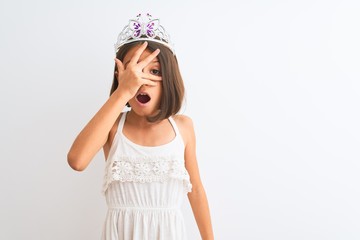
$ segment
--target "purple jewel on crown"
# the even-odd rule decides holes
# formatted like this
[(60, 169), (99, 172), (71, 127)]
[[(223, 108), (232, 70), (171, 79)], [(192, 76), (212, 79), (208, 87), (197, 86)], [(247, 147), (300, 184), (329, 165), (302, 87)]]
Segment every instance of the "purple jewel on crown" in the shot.
[(147, 12), (145, 19), (141, 14), (136, 15), (136, 19), (130, 19), (129, 24), (125, 26), (118, 36), (117, 41), (114, 45), (116, 54), (119, 48), (125, 44), (132, 42), (139, 41), (152, 41), (160, 43), (164, 45), (170, 49), (173, 53), (175, 55), (173, 44), (171, 43), (169, 34), (167, 33), (162, 25), (160, 25), (159, 19), (155, 19)]

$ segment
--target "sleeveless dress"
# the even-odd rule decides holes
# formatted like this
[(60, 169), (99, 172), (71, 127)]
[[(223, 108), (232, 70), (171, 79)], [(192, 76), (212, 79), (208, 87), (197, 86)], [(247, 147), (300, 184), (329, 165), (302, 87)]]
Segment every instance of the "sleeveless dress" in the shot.
[(102, 240), (182, 240), (187, 239), (186, 232), (181, 207), (184, 197), (190, 192), (192, 187), (189, 176), (184, 164), (184, 144), (178, 128), (172, 117), (168, 119), (174, 129), (176, 136), (171, 142), (163, 145), (151, 147), (138, 145), (127, 138), (122, 132), (127, 113), (128, 112), (124, 112), (121, 117), (118, 126), (106, 163), (105, 169), (103, 190), (108, 208), (102, 232)]

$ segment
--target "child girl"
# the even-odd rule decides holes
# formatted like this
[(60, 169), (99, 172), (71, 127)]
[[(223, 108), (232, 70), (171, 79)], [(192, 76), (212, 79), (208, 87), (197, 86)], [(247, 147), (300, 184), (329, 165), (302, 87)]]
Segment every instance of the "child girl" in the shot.
[[(196, 157), (195, 136), (192, 122), (189, 117), (177, 114), (183, 101), (184, 88), (176, 57), (168, 35), (157, 19), (153, 19), (148, 13), (145, 21), (139, 13), (136, 19), (130, 21), (120, 34), (115, 45), (116, 51), (114, 77), (109, 99), (105, 103), (79, 134), (75, 140), (68, 154), (68, 163), (74, 170), (81, 171), (85, 169), (98, 151), (103, 148), (106, 164), (103, 191), (109, 209), (103, 227), (102, 240), (187, 240), (183, 217), (180, 209), (183, 198), (187, 195), (191, 205), (202, 239), (214, 239), (213, 235), (207, 198), (200, 177)], [(130, 111), (122, 112), (125, 106), (130, 107)]]

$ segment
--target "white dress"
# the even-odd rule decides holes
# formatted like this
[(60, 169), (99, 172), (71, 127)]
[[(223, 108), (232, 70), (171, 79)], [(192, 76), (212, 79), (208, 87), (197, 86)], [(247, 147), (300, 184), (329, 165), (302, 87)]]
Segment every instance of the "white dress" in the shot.
[(108, 209), (105, 221), (103, 227), (102, 240), (182, 240), (187, 239), (182, 213), (180, 208), (184, 198), (191, 189), (191, 185), (188, 173), (184, 164), (184, 144), (177, 126), (174, 120), (170, 116), (169, 120), (175, 132), (176, 136), (171, 142), (160, 146), (151, 147), (138, 145), (129, 140), (122, 132), (127, 113), (125, 111), (122, 115), (118, 125), (118, 129), (113, 141), (106, 164), (104, 179), (103, 193), (105, 196)]

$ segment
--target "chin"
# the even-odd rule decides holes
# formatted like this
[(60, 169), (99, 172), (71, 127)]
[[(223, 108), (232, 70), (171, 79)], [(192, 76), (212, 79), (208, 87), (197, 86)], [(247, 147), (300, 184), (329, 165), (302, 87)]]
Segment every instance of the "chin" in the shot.
[(156, 115), (160, 110), (158, 109), (160, 108), (142, 107), (138, 107), (130, 104), (131, 108), (131, 112), (132, 111), (137, 115), (143, 117), (148, 117)]

